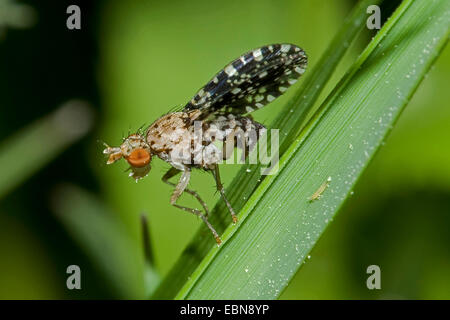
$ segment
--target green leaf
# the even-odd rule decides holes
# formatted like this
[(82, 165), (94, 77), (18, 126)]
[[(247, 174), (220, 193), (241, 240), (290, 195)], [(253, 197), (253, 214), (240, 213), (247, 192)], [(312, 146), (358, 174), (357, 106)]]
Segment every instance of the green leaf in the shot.
[(84, 102), (73, 100), (69, 101), (52, 113), (38, 120), (34, 123), (22, 129), (14, 135), (6, 139), (0, 146), (0, 193), (0, 198), (4, 196), (55, 158), (70, 145), (82, 138), (92, 127), (93, 121), (93, 116), (91, 108)]
[[(223, 236), (224, 244), (219, 248), (212, 248), (179, 292), (176, 298), (276, 298), (292, 277), (310, 250), (342, 204), (351, 194), (351, 189), (375, 152), (382, 144), (383, 140), (436, 57), (444, 47), (448, 38), (448, 4), (444, 2), (404, 1), (388, 22), (359, 58), (349, 72), (315, 115), (301, 135), (281, 157), (279, 175), (267, 177), (253, 194), (239, 214), (241, 224), (227, 228)], [(308, 200), (327, 180), (329, 176), (331, 179), (320, 200), (312, 202)], [(201, 253), (202, 243), (188, 247), (190, 254)], [(184, 281), (169, 274), (167, 282), (172, 281), (175, 287)], [(195, 259), (186, 259), (187, 254), (179, 261), (193, 263)]]
[[(366, 0), (359, 3), (352, 11), (344, 21), (341, 29), (336, 35), (314, 69), (308, 70), (301, 86), (290, 102), (289, 102), (271, 127), (276, 128), (282, 128), (280, 136), (281, 154), (294, 139), (311, 111), (320, 94), (352, 42), (363, 28), (365, 22), (367, 6), (381, 2)], [(188, 279), (192, 279), (191, 274), (193, 273), (214, 244), (211, 241), (209, 232), (206, 228), (202, 227), (188, 246), (152, 298), (163, 299), (169, 299), (175, 296)], [(265, 177), (260, 175), (260, 165), (243, 165), (226, 192), (228, 197), (236, 211), (241, 210), (256, 188)], [(230, 221), (229, 213), (223, 202), (219, 201), (212, 213), (210, 220), (218, 232), (222, 233), (228, 225)]]
[[(311, 249), (343, 203), (351, 194), (353, 186), (385, 138), (403, 109), (434, 61), (447, 43), (450, 5), (449, 1), (438, 1), (417, 0), (404, 1), (358, 59), (348, 73), (321, 107), (302, 133), (300, 138), (284, 153), (280, 161), (280, 169), (277, 175), (267, 177), (257, 189), (241, 211), (241, 216), (245, 216), (238, 226), (230, 226), (225, 232), (223, 246), (211, 250), (177, 297), (191, 299), (270, 299), (277, 298), (303, 262)], [(327, 180), (329, 176), (331, 180), (318, 201), (308, 200)]]

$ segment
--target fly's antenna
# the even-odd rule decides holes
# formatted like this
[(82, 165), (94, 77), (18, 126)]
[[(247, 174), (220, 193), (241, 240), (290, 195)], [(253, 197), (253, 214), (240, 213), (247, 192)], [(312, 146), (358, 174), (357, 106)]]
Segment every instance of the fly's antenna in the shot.
[(108, 148), (110, 147), (107, 143), (100, 139), (98, 139), (95, 141), (99, 144), (103, 144), (102, 145)]

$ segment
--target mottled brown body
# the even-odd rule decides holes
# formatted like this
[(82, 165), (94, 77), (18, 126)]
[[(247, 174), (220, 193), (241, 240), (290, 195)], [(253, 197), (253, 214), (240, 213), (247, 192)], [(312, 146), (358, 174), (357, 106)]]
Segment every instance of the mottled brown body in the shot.
[(200, 132), (201, 136), (196, 139), (195, 136), (194, 125), (201, 113), (197, 109), (189, 112), (176, 112), (167, 114), (155, 121), (147, 130), (145, 139), (150, 148), (152, 154), (156, 155), (161, 159), (169, 163), (174, 167), (180, 170), (184, 170), (186, 166), (191, 167), (197, 167), (205, 169), (212, 169), (212, 165), (220, 160), (219, 158), (203, 157), (199, 156), (199, 161), (195, 162), (195, 153), (201, 153), (204, 148), (208, 146), (211, 142), (203, 138), (203, 128), (208, 127), (207, 122), (200, 122), (199, 128), (201, 128)]

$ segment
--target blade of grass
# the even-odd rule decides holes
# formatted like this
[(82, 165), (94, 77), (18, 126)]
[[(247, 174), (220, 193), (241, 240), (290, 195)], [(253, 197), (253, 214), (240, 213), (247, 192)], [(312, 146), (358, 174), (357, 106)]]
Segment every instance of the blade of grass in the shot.
[(0, 198), (4, 196), (18, 186), (29, 177), (35, 173), (47, 164), (70, 145), (81, 138), (91, 129), (93, 122), (93, 116), (91, 108), (86, 103), (74, 100), (68, 102), (49, 115), (36, 121), (35, 123), (23, 129), (5, 141), (0, 146), (0, 193)]
[[(276, 299), (303, 262), (311, 249), (343, 203), (348, 198), (355, 183), (385, 138), (403, 109), (430, 67), (447, 43), (450, 5), (447, 1), (435, 1), (417, 0), (403, 2), (387, 23), (357, 60), (355, 64), (315, 115), (301, 135), (283, 155), (280, 161), (280, 172), (275, 176), (268, 176), (257, 189), (240, 213), (245, 216), (237, 227), (230, 226), (224, 233), (222, 246), (211, 250), (175, 298), (184, 299)], [(323, 189), (322, 198), (316, 201), (308, 200), (327, 180), (331, 177), (328, 187)]]
[(148, 220), (145, 214), (141, 214), (141, 224), (143, 248), (145, 259), (145, 268), (144, 272), (145, 282), (145, 297), (150, 296), (156, 289), (160, 281), (160, 277), (155, 267), (152, 243), (151, 242), (150, 228), (149, 227)]
[[(283, 132), (280, 136), (280, 144), (282, 148), (290, 144), (299, 131), (302, 124), (305, 120), (306, 116), (312, 109), (320, 94), (350, 45), (357, 35), (363, 28), (366, 16), (366, 9), (368, 5), (380, 3), (380, 1), (363, 0), (359, 2), (344, 21), (342, 28), (336, 35), (332, 42), (319, 61), (314, 69), (308, 71), (297, 94), (293, 98), (291, 102), (286, 105), (271, 127), (278, 128), (283, 128)], [(210, 240), (209, 231), (202, 227), (184, 251), (172, 269), (163, 281), (153, 297), (157, 299), (169, 299), (175, 296), (214, 244)], [(240, 210), (264, 177), (260, 176), (259, 166), (251, 166), (243, 165), (226, 192), (228, 197), (236, 211)], [(223, 202), (219, 201), (214, 209), (210, 219), (220, 234), (229, 225), (229, 214)], [(251, 167), (251, 171), (246, 170)]]

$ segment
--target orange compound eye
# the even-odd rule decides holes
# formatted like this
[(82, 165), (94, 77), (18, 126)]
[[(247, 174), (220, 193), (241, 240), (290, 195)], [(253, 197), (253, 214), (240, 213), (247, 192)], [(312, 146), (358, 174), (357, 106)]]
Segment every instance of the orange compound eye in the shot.
[(126, 159), (131, 166), (139, 168), (144, 167), (149, 164), (151, 160), (151, 155), (146, 149), (140, 148), (132, 151), (131, 153)]

